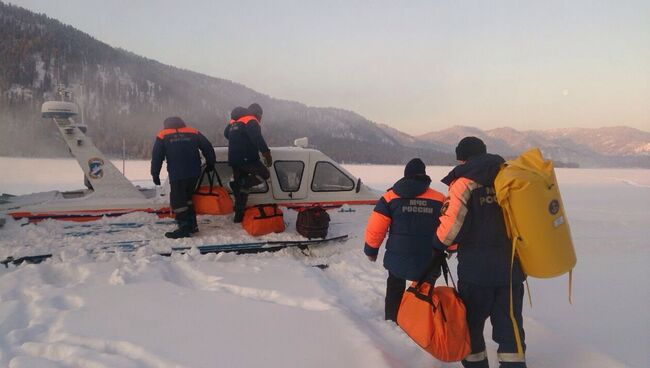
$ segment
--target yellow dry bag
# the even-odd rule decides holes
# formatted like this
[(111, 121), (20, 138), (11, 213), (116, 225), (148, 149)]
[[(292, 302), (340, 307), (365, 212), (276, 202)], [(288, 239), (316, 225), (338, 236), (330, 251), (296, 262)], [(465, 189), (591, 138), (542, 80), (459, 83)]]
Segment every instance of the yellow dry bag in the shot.
[(527, 275), (540, 278), (548, 278), (558, 276), (571, 271), (576, 263), (576, 257), (572, 242), (569, 226), (556, 179), (552, 162), (544, 160), (538, 148), (527, 151), (517, 158), (507, 162), (495, 179), (496, 200), (503, 209), (509, 234), (513, 242), (513, 251), (517, 253), (522, 269)]

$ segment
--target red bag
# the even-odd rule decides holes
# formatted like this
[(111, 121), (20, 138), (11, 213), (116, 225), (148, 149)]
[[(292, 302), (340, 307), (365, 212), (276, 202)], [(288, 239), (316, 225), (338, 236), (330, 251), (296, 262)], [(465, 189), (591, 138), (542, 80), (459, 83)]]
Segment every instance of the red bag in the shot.
[(276, 204), (263, 204), (247, 208), (244, 213), (244, 217), (242, 223), (243, 228), (251, 235), (256, 236), (266, 235), (273, 232), (278, 233), (284, 232), (285, 226), (283, 219), (283, 213)]
[[(455, 288), (444, 286), (434, 287), (430, 282), (414, 282), (405, 292), (400, 305), (397, 318), (398, 325), (421, 347), (440, 361), (449, 362), (459, 361), (465, 358), (471, 351), (469, 331), (466, 319), (466, 309)], [(448, 270), (445, 260), (443, 264), (443, 272), (445, 272), (445, 280)]]
[[(208, 185), (201, 185), (206, 174), (204, 169), (197, 184), (197, 187), (193, 196), (192, 195), (192, 200), (196, 214), (225, 215), (233, 212), (233, 202), (227, 191), (222, 184), (218, 174), (215, 169), (208, 173)], [(217, 178), (219, 186), (214, 186), (214, 178)]]

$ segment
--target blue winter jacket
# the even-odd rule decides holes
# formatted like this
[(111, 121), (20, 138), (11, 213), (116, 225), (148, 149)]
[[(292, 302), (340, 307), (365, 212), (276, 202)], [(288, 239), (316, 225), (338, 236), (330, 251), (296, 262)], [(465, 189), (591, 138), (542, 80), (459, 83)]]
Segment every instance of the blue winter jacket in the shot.
[(422, 275), (435, 253), (441, 254), (433, 247), (435, 232), (439, 222), (439, 216), (444, 197), (441, 193), (429, 188), (431, 180), (427, 175), (420, 175), (415, 177), (406, 177), (401, 179), (379, 199), (369, 219), (366, 231), (364, 251), (367, 256), (376, 256), (387, 232), (388, 238), (383, 263), (385, 268), (398, 277), (409, 280), (417, 280)]
[[(510, 281), (510, 268), (512, 253), (512, 245), (507, 233), (501, 207), (497, 204), (494, 181), (504, 160), (498, 155), (482, 154), (471, 158), (455, 168), (441, 181), (450, 186), (449, 195), (444, 205), (436, 238), (436, 245), (442, 249), (456, 245), (458, 253), (458, 278), (462, 281), (485, 286), (507, 286)], [(516, 258), (512, 272), (512, 279), (514, 283), (522, 282), (525, 277)]]
[(170, 181), (199, 177), (201, 172), (201, 160), (199, 151), (203, 154), (207, 165), (214, 165), (216, 161), (214, 150), (211, 143), (196, 129), (181, 124), (181, 125), (164, 129), (159, 132), (157, 136), (153, 147), (151, 163), (151, 175), (155, 177), (159, 176), (162, 166), (163, 161), (167, 160), (167, 169)]
[(233, 110), (232, 118), (230, 122), (226, 127), (224, 131), (224, 136), (229, 140), (228, 151), (228, 162), (230, 166), (236, 167), (255, 162), (260, 161), (259, 152), (264, 153), (270, 151), (262, 135), (259, 120), (246, 109), (239, 107)]

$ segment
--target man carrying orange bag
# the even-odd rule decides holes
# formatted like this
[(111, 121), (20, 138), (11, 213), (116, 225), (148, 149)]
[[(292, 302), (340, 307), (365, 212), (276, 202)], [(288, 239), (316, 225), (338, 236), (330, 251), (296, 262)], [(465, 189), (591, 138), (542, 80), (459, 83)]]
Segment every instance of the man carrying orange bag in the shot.
[(525, 351), (522, 310), (525, 276), (516, 257), (511, 270), (512, 243), (508, 237), (502, 211), (497, 202), (494, 181), (504, 160), (500, 156), (487, 153), (485, 143), (477, 137), (464, 137), (456, 148), (457, 159), (461, 162), (441, 181), (449, 186), (449, 194), (443, 208), (435, 242), (439, 249), (449, 251), (457, 245), (458, 259), (458, 287), (460, 296), (465, 304), (471, 343), (471, 353), (461, 362), (465, 368), (489, 368), (487, 353), (483, 333), (485, 322), (489, 317), (493, 328), (492, 337), (498, 344), (498, 357), (501, 368), (526, 368), (524, 353), (518, 354), (517, 341), (521, 342), (522, 347)]
[[(406, 280), (417, 280), (426, 268), (434, 253), (442, 256), (440, 252), (433, 248), (433, 241), (438, 224), (440, 211), (444, 198), (442, 194), (430, 188), (431, 179), (426, 174), (425, 165), (418, 157), (408, 162), (404, 171), (404, 177), (397, 182), (379, 200), (370, 216), (366, 230), (364, 252), (370, 261), (375, 262), (381, 245), (387, 233), (389, 234), (383, 264), (388, 271), (385, 305), (385, 319), (396, 322), (398, 311), (406, 285)], [(436, 277), (440, 274), (431, 276)]]

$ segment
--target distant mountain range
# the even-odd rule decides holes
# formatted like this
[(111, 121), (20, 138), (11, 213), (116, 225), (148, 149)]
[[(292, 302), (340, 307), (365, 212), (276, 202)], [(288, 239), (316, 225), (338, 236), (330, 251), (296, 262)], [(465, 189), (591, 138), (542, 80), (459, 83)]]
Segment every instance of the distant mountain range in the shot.
[(519, 131), (512, 128), (501, 128), (486, 130), (463, 126), (456, 126), (443, 130), (424, 134), (416, 137), (408, 137), (400, 136), (399, 140), (407, 140), (411, 138), (410, 144), (414, 146), (424, 146), (433, 144), (441, 150), (453, 150), (457, 141), (466, 136), (475, 136), (481, 138), (486, 143), (488, 150), (509, 157), (515, 156), (524, 151), (533, 147), (539, 147), (547, 158), (572, 166), (578, 165), (588, 167), (621, 166), (650, 168), (650, 132), (623, 126), (590, 129), (584, 128), (571, 128), (544, 130)]
[(311, 145), (341, 162), (402, 164), (412, 157), (420, 157), (430, 164), (454, 164), (453, 146), (464, 135), (475, 135), (484, 138), (491, 151), (512, 156), (532, 145), (539, 145), (547, 156), (559, 161), (587, 166), (637, 166), (650, 167), (650, 133), (623, 127), (590, 130), (576, 129), (520, 132), (507, 128), (483, 131), (474, 128), (458, 127), (414, 137), (385, 125), (377, 124), (353, 112), (335, 108), (317, 108), (264, 95), (238, 83), (168, 66), (121, 49), (114, 48), (72, 27), (58, 21), (0, 1), (0, 152), (1, 156), (63, 156), (67, 153), (53, 126), (40, 118), (40, 104), (56, 97), (54, 93), (59, 85), (64, 85), (74, 93), (76, 101), (82, 106), (89, 133), (100, 149), (112, 155), (120, 155), (123, 138), (131, 158), (149, 158), (154, 134), (161, 128), (164, 117), (178, 115), (200, 130), (216, 145), (227, 144), (222, 134), (230, 112), (236, 106), (259, 102), (264, 108), (263, 133), (271, 146), (291, 145), (296, 138), (309, 137)]

